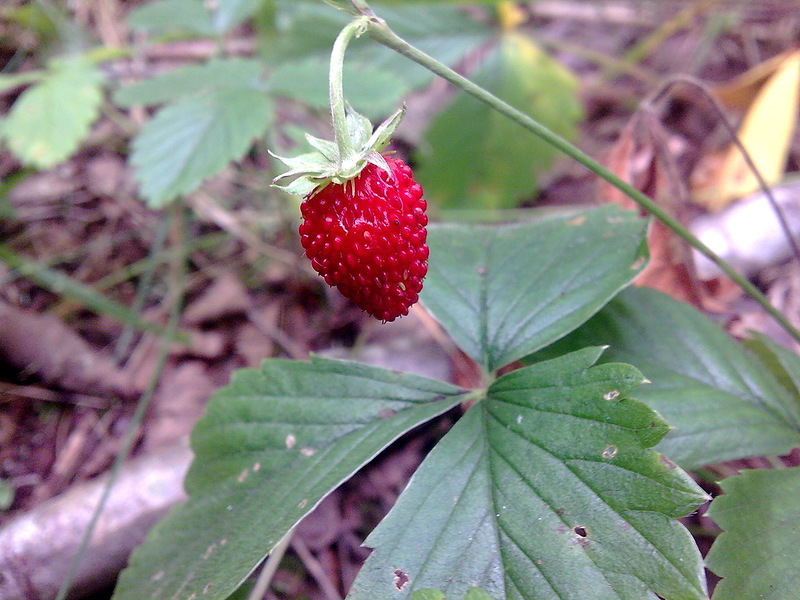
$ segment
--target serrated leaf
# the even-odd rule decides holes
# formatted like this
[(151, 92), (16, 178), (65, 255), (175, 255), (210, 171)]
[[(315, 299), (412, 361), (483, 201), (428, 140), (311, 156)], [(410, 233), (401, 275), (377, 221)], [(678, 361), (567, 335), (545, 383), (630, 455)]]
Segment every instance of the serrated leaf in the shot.
[(201, 0), (159, 0), (137, 6), (129, 15), (127, 21), (131, 28), (143, 30), (155, 35), (178, 34), (191, 34), (196, 36), (207, 37), (213, 36), (215, 32), (211, 14)]
[(266, 88), (262, 82), (263, 64), (257, 60), (238, 58), (214, 58), (204, 64), (183, 66), (175, 70), (120, 89), (115, 93), (114, 100), (119, 106), (128, 107), (136, 105), (154, 105), (177, 100), (188, 95), (224, 89), (241, 89), (260, 90)]
[(82, 57), (74, 57), (53, 62), (41, 81), (23, 92), (11, 108), (1, 130), (2, 138), (11, 150), (24, 164), (41, 169), (47, 169), (65, 160), (76, 151), (83, 140), (89, 133), (90, 127), (97, 117), (102, 99), (102, 89), (104, 77), (94, 64)]
[(136, 177), (142, 195), (153, 208), (161, 207), (178, 197), (193, 191), (206, 179), (219, 172), (231, 161), (241, 158), (254, 140), (265, 133), (271, 121), (271, 104), (264, 94), (256, 90), (240, 89), (216, 89), (203, 94), (187, 97), (162, 109), (148, 122), (134, 141), (131, 162), (136, 168)]
[[(358, 111), (372, 118), (384, 116), (394, 109), (408, 90), (408, 86), (393, 73), (367, 64), (356, 64), (351, 60), (346, 59), (344, 70), (344, 90), (346, 99)], [(277, 67), (268, 82), (269, 88), (273, 93), (302, 101), (316, 108), (325, 109), (329, 107), (329, 92), (328, 81), (329, 59), (322, 57), (311, 57), (301, 60), (283, 63)]]
[[(419, 153), (416, 174), (428, 197), (441, 206), (452, 208), (508, 208), (518, 206), (519, 201), (535, 194), (538, 175), (550, 166), (557, 153), (550, 145), (473, 97), (461, 92), (449, 106), (435, 117), (425, 134), (425, 151)], [(501, 43), (494, 48), (473, 78), (476, 83), (563, 137), (572, 137), (582, 113), (577, 96), (577, 82), (565, 68), (523, 36), (509, 33), (503, 36)]]
[(504, 226), (477, 226), (451, 225), (430, 227), (428, 241), (431, 257), (421, 300), (465, 352), (488, 370), (493, 371), (563, 337), (596, 312), (642, 269), (646, 257), (645, 234), (646, 222), (634, 214), (611, 207), (518, 225)]
[(668, 430), (665, 421), (643, 404), (626, 397), (643, 379), (637, 370), (627, 365), (613, 364), (591, 367), (603, 350), (590, 348), (504, 375), (490, 386), (487, 398), (473, 406), (429, 454), (386, 519), (369, 536), (364, 544), (375, 548), (354, 583), (349, 600), (407, 599), (415, 589), (438, 588), (449, 598), (460, 598), (470, 586), (478, 586), (493, 598), (550, 600), (645, 599), (653, 592), (672, 600), (706, 598), (701, 557), (687, 530), (671, 519), (688, 513), (707, 497), (688, 476), (649, 448)]
[(798, 566), (797, 540), (800, 535), (800, 467), (778, 470), (750, 470), (724, 480), (720, 485), (725, 493), (713, 500), (708, 514), (724, 531), (717, 539), (707, 557), (707, 567), (722, 578), (715, 588), (712, 600), (797, 600)]
[(652, 383), (639, 389), (636, 396), (663, 415), (674, 428), (659, 445), (659, 450), (686, 468), (695, 468), (706, 464), (755, 456), (787, 453), (800, 442), (800, 406), (755, 358), (700, 312), (657, 291), (641, 288), (630, 288), (623, 292), (577, 331), (541, 354), (540, 358), (556, 356), (566, 351), (591, 345), (610, 345), (605, 359), (627, 362), (639, 368)]
[(464, 391), (445, 383), (350, 362), (315, 357), (309, 363), (275, 359), (265, 361), (261, 369), (239, 371), (230, 385), (217, 392), (191, 437), (195, 458), (185, 481), (189, 502), (175, 510), (151, 532), (145, 544), (134, 553), (129, 567), (122, 575), (113, 600), (142, 600), (148, 598), (202, 597), (208, 600), (224, 600), (302, 517), (312, 510), (328, 494), (401, 434), (460, 403)]

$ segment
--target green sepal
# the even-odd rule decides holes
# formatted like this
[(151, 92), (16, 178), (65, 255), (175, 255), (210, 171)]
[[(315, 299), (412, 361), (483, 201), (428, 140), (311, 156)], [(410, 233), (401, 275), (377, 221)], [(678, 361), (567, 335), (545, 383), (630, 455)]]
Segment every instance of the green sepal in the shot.
[[(343, 184), (357, 176), (369, 164), (373, 164), (390, 173), (389, 165), (380, 153), (388, 144), (402, 119), (406, 110), (404, 105), (374, 129), (370, 120), (356, 111), (346, 103), (346, 123), (351, 144), (354, 149), (352, 156), (342, 156), (339, 148), (335, 142), (322, 139), (306, 134), (306, 140), (314, 150), (296, 157), (282, 157), (269, 153), (274, 157), (284, 163), (289, 169), (273, 179), (273, 186), (292, 194), (306, 196), (319, 187), (332, 183)], [(280, 184), (285, 179), (293, 179), (290, 184)]]

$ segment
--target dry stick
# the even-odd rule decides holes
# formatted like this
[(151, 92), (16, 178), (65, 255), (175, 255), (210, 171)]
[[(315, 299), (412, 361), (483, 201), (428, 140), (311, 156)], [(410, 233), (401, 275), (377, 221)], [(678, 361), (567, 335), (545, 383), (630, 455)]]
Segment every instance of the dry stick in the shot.
[(426, 68), (505, 116), (579, 163), (624, 193), (715, 264), (747, 294), (762, 306), (796, 341), (800, 343), (800, 331), (745, 277), (739, 273), (653, 200), (560, 136), (533, 119), (410, 44), (395, 34), (384, 21), (374, 16), (364, 0), (350, 0), (351, 4), (363, 15), (370, 16), (368, 31), (373, 39)]
[(737, 133), (735, 128), (728, 118), (723, 107), (719, 101), (702, 82), (689, 75), (679, 75), (674, 77), (653, 94), (651, 98), (647, 103), (654, 104), (667, 94), (669, 90), (676, 85), (682, 83), (697, 90), (709, 102), (733, 143), (740, 152), (748, 167), (755, 177), (763, 194), (764, 194), (778, 218), (781, 228), (791, 247), (795, 258), (800, 262), (800, 246), (792, 232), (782, 207), (776, 201), (769, 185), (763, 177), (756, 165), (751, 155), (742, 142)]
[(291, 541), (294, 530), (292, 527), (273, 549), (264, 562), (262, 569), (254, 586), (248, 596), (248, 600), (262, 600), (270, 586), (271, 582), (286, 551)]

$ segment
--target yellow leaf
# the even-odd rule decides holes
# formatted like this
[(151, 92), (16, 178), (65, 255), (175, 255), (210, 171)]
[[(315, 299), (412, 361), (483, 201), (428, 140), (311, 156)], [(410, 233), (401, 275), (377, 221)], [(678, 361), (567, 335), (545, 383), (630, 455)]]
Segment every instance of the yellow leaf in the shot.
[(767, 82), (795, 52), (793, 51), (780, 54), (761, 63), (722, 85), (714, 87), (714, 94), (726, 107), (732, 110), (744, 112), (752, 104), (765, 82)]
[[(738, 133), (740, 140), (751, 156), (760, 173), (769, 185), (779, 181), (783, 175), (793, 134), (797, 124), (800, 99), (800, 51), (796, 51), (786, 57), (762, 86), (747, 111)], [(694, 199), (711, 210), (722, 209), (735, 199), (756, 191), (759, 186), (756, 178), (747, 165), (741, 152), (732, 145), (720, 155), (710, 160), (700, 182), (695, 177)]]

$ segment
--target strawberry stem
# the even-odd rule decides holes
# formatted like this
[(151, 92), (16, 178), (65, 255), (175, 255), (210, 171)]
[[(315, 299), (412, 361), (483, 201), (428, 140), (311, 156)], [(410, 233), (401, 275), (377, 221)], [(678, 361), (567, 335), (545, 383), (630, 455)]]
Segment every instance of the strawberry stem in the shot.
[(368, 17), (362, 16), (355, 19), (342, 29), (334, 43), (331, 56), (329, 79), (329, 90), (332, 121), (335, 142), (338, 149), (338, 159), (339, 167), (354, 159), (356, 152), (353, 146), (347, 124), (346, 111), (343, 89), (343, 71), (345, 51), (349, 43), (353, 38), (361, 35), (366, 29), (369, 21)]
[[(410, 44), (401, 38), (382, 20), (372, 16), (368, 21), (368, 32), (373, 39), (426, 68), (518, 124), (576, 161), (621, 191), (714, 263), (748, 295), (762, 306), (796, 341), (800, 342), (800, 331), (748, 280), (695, 236), (676, 219), (650, 198), (560, 136), (529, 116), (516, 109), (486, 90)], [(354, 7), (364, 15), (371, 14), (365, 0), (350, 0)], [(366, 16), (355, 19), (361, 23)]]

